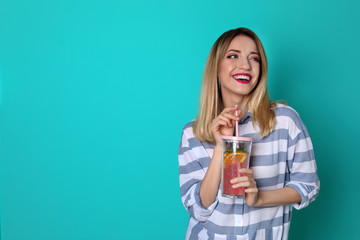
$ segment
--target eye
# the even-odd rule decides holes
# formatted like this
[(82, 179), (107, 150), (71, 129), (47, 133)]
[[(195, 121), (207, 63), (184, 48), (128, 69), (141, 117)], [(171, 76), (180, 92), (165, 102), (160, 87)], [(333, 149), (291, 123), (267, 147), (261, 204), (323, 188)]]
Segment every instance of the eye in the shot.
[(254, 57), (250, 57), (250, 60), (257, 62), (260, 62), (260, 58), (256, 56)]
[(232, 55), (228, 55), (227, 58), (230, 59), (234, 59), (239, 57), (235, 54), (230, 54)]

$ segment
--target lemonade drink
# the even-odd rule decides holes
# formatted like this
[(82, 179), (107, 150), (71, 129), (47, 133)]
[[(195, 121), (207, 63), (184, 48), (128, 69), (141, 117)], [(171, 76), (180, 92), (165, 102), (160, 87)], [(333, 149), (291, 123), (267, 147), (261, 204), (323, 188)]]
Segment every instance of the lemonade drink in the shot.
[(250, 157), (252, 139), (248, 138), (236, 138), (240, 140), (233, 139), (237, 137), (227, 137), (232, 139), (224, 139), (225, 137), (223, 137), (223, 157), (222, 186), (222, 195), (226, 197), (237, 198), (241, 197), (244, 193), (244, 187), (236, 188), (232, 188), (233, 183), (230, 183), (230, 180), (237, 177), (243, 176), (244, 175), (239, 173), (239, 169), (244, 168), (249, 168), (249, 155)]

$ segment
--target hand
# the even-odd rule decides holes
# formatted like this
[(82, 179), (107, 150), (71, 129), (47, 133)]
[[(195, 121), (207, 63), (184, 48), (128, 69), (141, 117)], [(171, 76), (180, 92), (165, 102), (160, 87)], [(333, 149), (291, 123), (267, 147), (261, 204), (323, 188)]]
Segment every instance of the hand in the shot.
[(228, 107), (230, 108), (225, 108), (221, 113), (221, 114), (214, 119), (211, 125), (211, 130), (214, 136), (217, 145), (222, 145), (222, 141), (221, 137), (222, 135), (233, 136), (234, 134), (235, 121), (240, 121), (239, 117), (235, 116), (233, 112), (238, 111), (238, 115), (240, 115), (241, 110), (238, 110), (237, 107)]
[(231, 187), (236, 188), (241, 187), (245, 187), (245, 193), (244, 198), (248, 206), (255, 206), (258, 201), (258, 189), (256, 185), (256, 181), (254, 180), (253, 173), (251, 169), (241, 168), (243, 169), (239, 169), (239, 173), (246, 176), (244, 176), (238, 177), (230, 180), (230, 182), (234, 185)]

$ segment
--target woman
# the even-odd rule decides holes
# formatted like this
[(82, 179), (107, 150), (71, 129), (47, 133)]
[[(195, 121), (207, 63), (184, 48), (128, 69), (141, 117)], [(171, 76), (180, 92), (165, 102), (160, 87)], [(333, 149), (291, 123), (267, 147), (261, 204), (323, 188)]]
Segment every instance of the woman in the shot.
[[(238, 28), (224, 33), (216, 41), (209, 54), (204, 71), (199, 112), (197, 118), (185, 125), (179, 150), (179, 168), (181, 193), (183, 204), (190, 214), (186, 239), (287, 239), (291, 217), (292, 207), (299, 209), (306, 206), (317, 197), (319, 190), (319, 183), (311, 140), (306, 129), (299, 116), (292, 108), (279, 103), (270, 102), (267, 90), (267, 61), (264, 49), (257, 35), (247, 28)], [(222, 146), (222, 135), (234, 136), (235, 121), (239, 121), (239, 136), (254, 138), (250, 162), (250, 169), (239, 169), (246, 176), (235, 178), (230, 181), (233, 188), (245, 187), (245, 198), (235, 199), (223, 197), (219, 189), (221, 176)]]

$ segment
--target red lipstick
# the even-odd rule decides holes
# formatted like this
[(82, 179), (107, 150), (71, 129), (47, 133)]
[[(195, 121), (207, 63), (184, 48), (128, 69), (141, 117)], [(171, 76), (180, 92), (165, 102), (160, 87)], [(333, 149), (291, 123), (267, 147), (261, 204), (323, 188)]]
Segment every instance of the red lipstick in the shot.
[(252, 76), (250, 74), (246, 73), (237, 73), (239, 74), (235, 74), (231, 76), (238, 82), (244, 84), (249, 84), (251, 82), (252, 78)]

